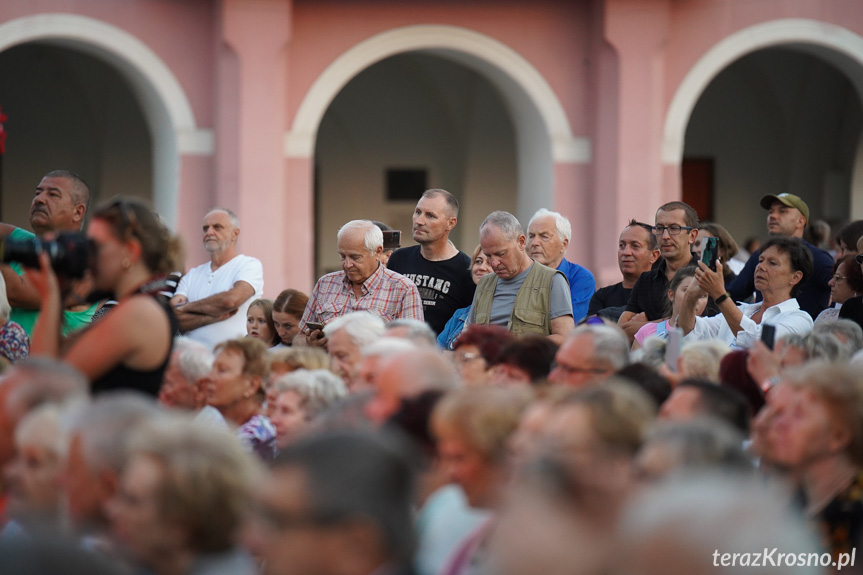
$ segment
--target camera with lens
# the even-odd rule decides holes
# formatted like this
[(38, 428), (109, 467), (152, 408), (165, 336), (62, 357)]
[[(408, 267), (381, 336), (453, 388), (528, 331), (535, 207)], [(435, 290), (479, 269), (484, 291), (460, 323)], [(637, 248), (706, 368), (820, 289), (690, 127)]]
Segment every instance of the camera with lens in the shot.
[(75, 232), (60, 232), (52, 239), (48, 240), (37, 237), (22, 239), (14, 239), (7, 237), (0, 239), (0, 260), (4, 263), (17, 262), (26, 267), (39, 268), (38, 258), (40, 253), (44, 252), (48, 254), (53, 269), (58, 276), (70, 278), (82, 278), (89, 266), (91, 251), (89, 241), (83, 234)]

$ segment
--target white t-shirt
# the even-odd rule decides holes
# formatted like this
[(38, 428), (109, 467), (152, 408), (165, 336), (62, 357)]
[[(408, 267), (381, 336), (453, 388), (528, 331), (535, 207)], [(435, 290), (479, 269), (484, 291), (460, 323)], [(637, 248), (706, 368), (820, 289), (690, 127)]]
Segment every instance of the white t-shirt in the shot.
[(185, 334), (189, 337), (207, 346), (211, 351), (218, 343), (246, 335), (246, 313), (251, 302), (263, 294), (263, 271), (261, 262), (255, 258), (243, 255), (237, 255), (213, 272), (209, 262), (196, 267), (183, 276), (174, 295), (184, 295), (191, 303), (219, 293), (229, 291), (239, 281), (243, 281), (252, 286), (255, 291), (254, 295), (243, 303), (236, 314), (226, 320), (198, 328)]

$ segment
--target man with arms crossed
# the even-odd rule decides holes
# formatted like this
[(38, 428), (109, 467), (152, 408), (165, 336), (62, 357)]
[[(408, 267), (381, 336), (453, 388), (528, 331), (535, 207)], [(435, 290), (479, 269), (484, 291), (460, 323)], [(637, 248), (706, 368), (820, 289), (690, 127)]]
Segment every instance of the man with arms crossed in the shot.
[(194, 268), (183, 276), (171, 301), (174, 306), (181, 333), (207, 346), (210, 351), (220, 342), (246, 335), (246, 310), (253, 299), (260, 297), (263, 291), (263, 271), (261, 262), (255, 258), (236, 253), (236, 245), (240, 230), (239, 219), (230, 210), (218, 208), (206, 214), (203, 224), (203, 235), (204, 247), (210, 255), (210, 261)]

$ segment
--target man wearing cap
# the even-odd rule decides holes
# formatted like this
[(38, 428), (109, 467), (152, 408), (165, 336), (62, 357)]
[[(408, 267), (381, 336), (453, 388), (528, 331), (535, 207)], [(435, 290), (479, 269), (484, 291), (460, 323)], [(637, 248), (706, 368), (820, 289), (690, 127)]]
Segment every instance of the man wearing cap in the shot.
[[(785, 193), (775, 195), (765, 195), (759, 204), (768, 211), (767, 224), (768, 233), (772, 235), (801, 238), (809, 220), (809, 209), (806, 203), (796, 195)], [(830, 289), (828, 283), (832, 277), (833, 257), (827, 252), (805, 241), (804, 243), (813, 255), (814, 267), (813, 273), (801, 287), (796, 297), (801, 308), (807, 312), (814, 318), (829, 305)], [(735, 302), (745, 300), (754, 292), (754, 273), (759, 260), (760, 250), (756, 250), (751, 256), (738, 276), (728, 287), (728, 292)], [(761, 301), (761, 294), (756, 291), (756, 301)]]

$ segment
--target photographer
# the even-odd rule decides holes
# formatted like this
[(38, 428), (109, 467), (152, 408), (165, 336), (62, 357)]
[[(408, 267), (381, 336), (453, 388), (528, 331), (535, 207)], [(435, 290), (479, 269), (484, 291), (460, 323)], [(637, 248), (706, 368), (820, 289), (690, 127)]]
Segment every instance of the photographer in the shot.
[[(67, 231), (76, 232), (81, 230), (89, 206), (90, 190), (85, 181), (78, 175), (64, 170), (56, 170), (45, 174), (36, 188), (29, 214), (31, 227), (38, 235)], [(8, 300), (12, 307), (10, 319), (21, 325), (28, 334), (32, 334), (33, 327), (39, 315), (40, 303), (39, 293), (24, 276), (24, 268), (18, 262), (0, 266), (0, 272), (6, 284)], [(83, 303), (83, 297), (92, 290), (90, 278), (75, 281), (64, 304), (63, 333), (68, 334), (88, 325), (99, 304)], [(0, 236), (17, 241), (26, 241), (36, 238), (33, 233), (9, 224), (0, 223)]]
[(87, 236), (91, 243), (91, 270), (96, 289), (113, 294), (118, 304), (111, 312), (82, 332), (67, 346), (61, 345), (60, 326), (61, 294), (57, 276), (46, 253), (39, 254), (40, 269), (29, 269), (27, 275), (41, 296), (42, 312), (33, 332), (32, 353), (62, 358), (91, 380), (93, 394), (119, 388), (129, 388), (157, 396), (172, 348), (173, 335), (177, 329), (176, 320), (167, 299), (148, 288), (153, 281), (175, 269), (175, 254), (179, 253), (179, 244), (148, 208), (136, 201), (119, 199), (97, 209), (87, 231)]

